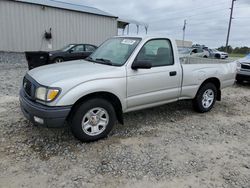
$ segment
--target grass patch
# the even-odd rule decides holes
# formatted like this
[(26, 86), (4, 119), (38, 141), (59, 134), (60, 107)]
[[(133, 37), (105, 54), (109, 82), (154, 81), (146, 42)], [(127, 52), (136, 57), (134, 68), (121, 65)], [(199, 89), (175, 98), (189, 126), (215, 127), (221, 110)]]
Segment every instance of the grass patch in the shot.
[(233, 53), (228, 55), (230, 56), (228, 57), (231, 57), (242, 58), (246, 56), (246, 54), (237, 54)]

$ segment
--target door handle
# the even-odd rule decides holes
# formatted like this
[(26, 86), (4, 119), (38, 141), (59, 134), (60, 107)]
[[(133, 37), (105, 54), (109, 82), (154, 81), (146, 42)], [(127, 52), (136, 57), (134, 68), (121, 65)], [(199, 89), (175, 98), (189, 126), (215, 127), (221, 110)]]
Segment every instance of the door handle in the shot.
[(177, 74), (177, 72), (176, 71), (172, 71), (168, 74), (171, 76), (176, 76)]

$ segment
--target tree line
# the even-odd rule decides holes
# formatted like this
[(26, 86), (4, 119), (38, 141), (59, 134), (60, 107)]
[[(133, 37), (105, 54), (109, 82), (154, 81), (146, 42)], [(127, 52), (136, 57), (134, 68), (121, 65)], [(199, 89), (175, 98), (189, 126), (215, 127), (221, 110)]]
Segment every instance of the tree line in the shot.
[[(237, 47), (233, 48), (233, 47), (229, 45), (228, 49), (228, 53), (243, 54), (249, 54), (250, 52), (250, 48), (246, 46), (242, 47)], [(218, 48), (219, 51), (223, 51), (226, 52), (226, 47), (224, 46), (222, 46)]]

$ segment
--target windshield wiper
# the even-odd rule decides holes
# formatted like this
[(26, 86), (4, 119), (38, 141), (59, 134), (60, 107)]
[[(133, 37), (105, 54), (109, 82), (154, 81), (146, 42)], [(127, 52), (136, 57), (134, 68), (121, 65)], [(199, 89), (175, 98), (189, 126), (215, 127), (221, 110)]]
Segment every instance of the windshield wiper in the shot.
[(113, 65), (113, 64), (110, 60), (102, 58), (98, 58), (94, 60), (99, 62), (97, 63), (101, 62), (100, 63), (108, 65)]
[(97, 62), (94, 60), (89, 56), (90, 57), (85, 58), (85, 60), (92, 62)]

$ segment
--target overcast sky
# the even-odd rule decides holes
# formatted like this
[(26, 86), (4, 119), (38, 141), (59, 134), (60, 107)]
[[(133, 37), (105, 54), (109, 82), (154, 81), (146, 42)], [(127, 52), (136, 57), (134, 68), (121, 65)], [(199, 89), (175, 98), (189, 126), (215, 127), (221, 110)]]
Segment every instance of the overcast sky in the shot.
[[(182, 31), (184, 19), (187, 19), (186, 34), (186, 40), (190, 40), (196, 43), (204, 44), (210, 47), (218, 47), (224, 44), (225, 46), (230, 12), (231, 0), (185, 0), (156, 0), (152, 1), (140, 0), (60, 0), (62, 1), (91, 6), (98, 8), (121, 18), (137, 20), (149, 24), (149, 34), (165, 34), (177, 39), (182, 39)], [(236, 0), (235, 5), (232, 26), (229, 45), (236, 46), (250, 46), (250, 0)], [(135, 32), (137, 26), (130, 26), (131, 30)], [(141, 29), (141, 34), (145, 33), (142, 27)]]

